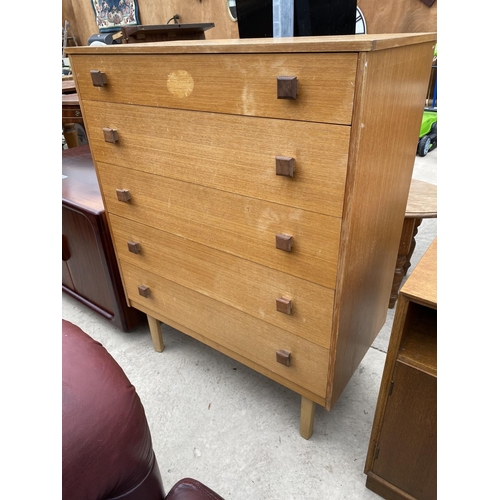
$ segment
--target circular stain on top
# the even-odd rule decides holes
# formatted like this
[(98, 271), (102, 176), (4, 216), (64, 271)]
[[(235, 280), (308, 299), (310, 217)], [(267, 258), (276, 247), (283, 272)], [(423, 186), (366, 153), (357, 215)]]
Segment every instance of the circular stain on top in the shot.
[(184, 98), (189, 96), (192, 92), (194, 87), (194, 81), (191, 75), (187, 71), (183, 70), (178, 70), (169, 74), (167, 80), (167, 88), (170, 93), (176, 97), (180, 98)]

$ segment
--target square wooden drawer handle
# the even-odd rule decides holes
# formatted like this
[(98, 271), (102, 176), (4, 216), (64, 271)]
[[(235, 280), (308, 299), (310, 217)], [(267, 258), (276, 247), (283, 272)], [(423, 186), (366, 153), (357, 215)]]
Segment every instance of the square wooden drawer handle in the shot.
[(276, 175), (294, 177), (295, 165), (295, 160), (293, 157), (277, 156), (275, 157), (276, 165)]
[(284, 251), (291, 252), (293, 244), (293, 236), (285, 234), (281, 234), (279, 233), (277, 234), (276, 235), (276, 248)]
[(292, 310), (292, 301), (289, 299), (282, 297), (278, 298), (276, 298), (276, 309), (277, 311), (285, 314), (290, 315)]
[(139, 244), (141, 243), (128, 241), (127, 243), (129, 252), (136, 254), (139, 254), (141, 250), (141, 245)]
[(106, 74), (98, 70), (90, 70), (93, 86), (100, 87), (107, 85), (107, 79)]
[(114, 143), (118, 142), (118, 133), (117, 129), (103, 128), (104, 140), (109, 143)]
[(131, 195), (129, 190), (123, 189), (116, 189), (117, 199), (122, 202), (127, 202), (131, 200)]
[(291, 353), (288, 351), (281, 349), (283, 350), (280, 350), (276, 351), (276, 361), (281, 364), (288, 367), (290, 366)]
[(291, 76), (277, 76), (277, 99), (296, 99), (298, 91), (298, 82), (297, 77)]
[(142, 285), (138, 286), (138, 291), (141, 296), (148, 298), (150, 295), (150, 288), (147, 286)]

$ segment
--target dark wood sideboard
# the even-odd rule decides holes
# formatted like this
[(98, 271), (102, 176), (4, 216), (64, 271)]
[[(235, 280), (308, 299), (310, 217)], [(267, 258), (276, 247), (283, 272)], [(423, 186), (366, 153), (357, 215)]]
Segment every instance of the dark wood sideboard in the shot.
[(80, 146), (62, 151), (62, 290), (69, 294), (109, 320), (123, 331), (128, 331), (139, 324), (145, 315), (141, 312), (127, 305), (100, 192), (90, 151), (88, 146)]

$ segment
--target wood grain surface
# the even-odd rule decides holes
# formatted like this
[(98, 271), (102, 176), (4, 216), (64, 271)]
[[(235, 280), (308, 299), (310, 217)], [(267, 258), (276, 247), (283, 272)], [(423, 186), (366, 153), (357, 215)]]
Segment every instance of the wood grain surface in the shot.
[[(244, 196), (113, 165), (98, 162), (103, 195), (109, 212), (216, 249), (330, 288), (335, 288), (341, 219)], [(276, 248), (276, 235), (282, 233), (293, 236), (293, 245), (290, 253)], [(131, 194), (131, 200), (128, 204), (118, 201), (115, 190), (122, 187), (127, 188)]]
[(411, 304), (419, 310), (413, 313), (414, 318), (411, 331), (407, 331), (398, 354), (398, 360), (414, 368), (422, 371), (434, 377), (437, 377), (437, 311), (432, 308)]
[(387, 498), (406, 499), (410, 493), (417, 498), (435, 498), (436, 482), (436, 395), (437, 373), (437, 303), (435, 303), (437, 238), (436, 238), (409, 277), (411, 294), (401, 294), (398, 300), (370, 438), (364, 472), (368, 475), (367, 486)]
[(422, 257), (418, 264), (401, 289), (399, 293), (404, 295), (413, 301), (417, 302), (437, 310), (437, 238), (436, 238)]
[[(161, 0), (152, 0), (141, 4), (139, 18), (142, 25), (151, 25), (166, 24), (174, 14), (178, 14), (180, 23), (201, 23), (208, 22), (216, 24), (213, 28), (205, 32), (206, 38), (211, 40), (226, 39), (239, 39), (238, 23), (231, 20), (228, 14), (225, 0), (220, 0), (208, 2), (187, 2), (183, 0), (171, 0), (167, 3)], [(437, 31), (437, 1), (429, 8), (420, 0), (386, 0), (382, 3), (376, 0), (358, 0), (357, 4), (362, 11), (366, 21), (368, 33), (373, 34), (433, 32)], [(69, 20), (79, 45), (86, 45), (88, 40), (91, 35), (98, 33), (94, 12), (90, 3), (76, 0), (65, 0), (62, 5), (62, 20)]]
[[(138, 268), (131, 264), (122, 262), (121, 266), (127, 292), (134, 306), (163, 320), (174, 327), (178, 324), (183, 326), (182, 330), (193, 331), (207, 340), (239, 354), (243, 363), (248, 360), (310, 391), (320, 397), (324, 397), (328, 359), (328, 351), (324, 348), (286, 331), (211, 298), (163, 278), (154, 273)], [(289, 368), (276, 361), (276, 351), (280, 349), (285, 349), (291, 353), (291, 360)], [(137, 283), (146, 283), (152, 290), (149, 298), (141, 297), (137, 291)]]
[[(180, 237), (109, 214), (115, 248), (121, 264), (128, 263), (207, 296), (324, 347), (329, 348), (334, 291), (321, 286), (225, 253)], [(277, 297), (285, 297), (293, 300), (293, 311), (291, 315), (282, 314), (277, 311), (275, 301)], [(132, 240), (141, 243), (141, 254), (129, 253), (127, 242)]]
[(412, 179), (405, 213), (405, 218), (437, 218), (437, 186), (417, 179)]
[(73, 66), (75, 59), (70, 56), (92, 54), (96, 55), (127, 54), (168, 54), (237, 53), (243, 54), (248, 53), (279, 53), (358, 52), (367, 52), (407, 46), (436, 41), (436, 32), (427, 33), (404, 33), (382, 34), (323, 36), (276, 38), (234, 39), (206, 40), (202, 41), (163, 42), (140, 44), (128, 44), (124, 46), (112, 45), (101, 47), (74, 47), (66, 49)]
[(358, 0), (357, 5), (361, 10), (365, 18), (367, 26), (367, 32), (371, 34), (380, 33), (404, 33), (437, 32), (437, 1), (430, 8), (421, 0), (385, 0), (381, 2), (377, 0)]
[(62, 202), (74, 208), (84, 210), (95, 215), (100, 214), (104, 212), (104, 205), (98, 183), (96, 172), (93, 164), (89, 146), (85, 145), (76, 148), (72, 148), (65, 150), (62, 163), (62, 175), (66, 177), (62, 179)]
[[(333, 216), (342, 216), (350, 131), (350, 127), (303, 122), (155, 108), (83, 101), (87, 133), (96, 163), (105, 162), (212, 188)], [(276, 155), (294, 156), (296, 166), (293, 178), (276, 175)], [(118, 129), (118, 144), (105, 143), (102, 127)]]
[[(139, 2), (139, 20), (142, 25), (151, 25), (166, 24), (175, 14), (179, 14), (179, 22), (184, 24), (209, 22), (215, 24), (214, 28), (206, 31), (206, 37), (214, 39), (239, 38), (238, 23), (231, 20), (228, 14), (225, 0), (220, 0), (208, 2), (187, 2), (183, 0), (170, 0), (166, 3), (162, 0), (148, 0), (148, 2)], [(86, 45), (90, 36), (99, 33), (94, 11), (91, 2), (81, 2), (81, 0), (65, 0), (62, 4), (62, 25), (65, 20), (69, 20), (79, 45)]]
[[(151, 55), (147, 58), (129, 54), (93, 56), (75, 56), (72, 60), (73, 71), (78, 75), (78, 91), (81, 99), (104, 102), (131, 103), (138, 105), (162, 107), (244, 115), (315, 121), (340, 124), (350, 124), (356, 71), (357, 54), (348, 53), (344, 54), (216, 54), (209, 58), (199, 55)], [(277, 80), (278, 76), (294, 76), (298, 78), (298, 99), (277, 99)], [(90, 70), (98, 70), (106, 74), (107, 85), (103, 87), (93, 87)]]
[(369, 53), (360, 58), (357, 93), (353, 122), (353, 128), (346, 186), (346, 204), (339, 251), (339, 272), (334, 317), (332, 345), (331, 382), (328, 392), (328, 400), (331, 404), (337, 399), (385, 322), (411, 179), (425, 98), (433, 54), (433, 43), (422, 46), (399, 47), (393, 50)]
[(437, 494), (437, 379), (403, 364), (397, 361), (393, 374), (394, 386), (385, 410), (384, 421), (378, 440), (379, 450), (378, 458), (374, 461), (372, 471), (375, 476), (394, 486), (392, 496), (386, 497), (401, 500), (413, 499), (436, 500)]
[[(330, 410), (352, 376), (385, 321), (415, 155), (436, 35), (426, 34), (243, 40), (217, 40), (138, 44), (120, 47), (70, 49), (89, 140), (105, 197), (114, 240), (131, 305), (249, 365)], [(277, 99), (277, 76), (298, 77), (297, 99)], [(276, 157), (293, 158), (293, 177), (276, 175)], [(291, 252), (274, 248), (276, 233), (294, 236)], [(105, 71), (108, 85), (97, 88), (90, 83), (90, 70)], [(117, 129), (117, 144), (105, 143), (102, 129)], [(131, 200), (120, 205), (112, 189), (127, 189)], [(290, 368), (276, 361), (276, 351), (290, 351)], [(300, 375), (294, 372), (294, 359), (304, 351), (308, 362), (301, 362)], [(130, 253), (128, 242), (140, 243), (140, 253)], [(291, 305), (283, 314), (276, 310), (276, 302)], [(140, 296), (138, 287), (148, 287), (148, 297)]]

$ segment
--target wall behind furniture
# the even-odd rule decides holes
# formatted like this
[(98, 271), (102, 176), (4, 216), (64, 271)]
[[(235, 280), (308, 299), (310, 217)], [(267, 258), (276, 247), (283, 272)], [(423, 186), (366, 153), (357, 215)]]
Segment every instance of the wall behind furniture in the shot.
[(429, 32), (437, 32), (437, 0), (429, 7), (421, 0), (358, 0), (357, 4), (366, 20), (367, 32), (371, 34), (386, 33), (406, 33)]
[[(215, 23), (215, 27), (206, 31), (206, 39), (216, 39), (239, 38), (237, 22), (232, 21), (229, 16), (226, 5), (226, 0), (138, 0), (139, 14), (139, 20), (143, 25), (165, 24), (176, 14), (180, 15), (179, 23), (192, 23), (211, 22)], [(66, 19), (68, 20), (79, 45), (86, 45), (90, 36), (99, 32), (96, 22), (91, 0), (62, 0), (62, 27)]]
[[(139, 10), (139, 16), (141, 24), (166, 24), (174, 14), (179, 14), (181, 23), (190, 23), (211, 22), (215, 23), (215, 27), (205, 32), (207, 39), (223, 39), (239, 37), (237, 22), (232, 21), (227, 13), (226, 0), (138, 0)], [(358, 0), (357, 4), (363, 13), (366, 21), (368, 33), (437, 32), (437, 0), (430, 8), (421, 0)], [(65, 20), (69, 21), (75, 36), (79, 45), (86, 45), (90, 36), (98, 32), (91, 0), (62, 0), (62, 27)]]

